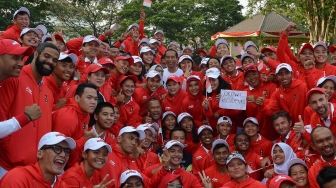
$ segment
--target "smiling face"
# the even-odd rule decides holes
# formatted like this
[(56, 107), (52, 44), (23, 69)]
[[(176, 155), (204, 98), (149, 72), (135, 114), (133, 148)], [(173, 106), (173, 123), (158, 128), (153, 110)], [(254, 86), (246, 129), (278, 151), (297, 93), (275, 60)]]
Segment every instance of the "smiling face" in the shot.
[(290, 175), (293, 180), (294, 180), (297, 186), (302, 187), (309, 185), (308, 178), (308, 173), (306, 168), (301, 164), (294, 164), (296, 165), (292, 165), (290, 169)]
[(118, 136), (118, 144), (120, 148), (124, 154), (129, 154), (133, 153), (134, 149), (138, 146), (139, 138), (137, 134), (135, 133), (124, 133), (120, 136)]
[(219, 86), (219, 79), (217, 78), (209, 78), (211, 86), (212, 91), (216, 91)]
[(166, 84), (168, 92), (170, 96), (176, 96), (180, 89), (180, 85), (179, 83), (174, 81), (175, 80), (168, 80), (167, 84)]
[(130, 97), (134, 94), (135, 88), (135, 84), (133, 80), (131, 79), (127, 79), (123, 81), (121, 87), (122, 91), (125, 96)]
[(58, 61), (59, 56), (59, 52), (56, 50), (52, 48), (46, 47), (39, 55), (38, 52), (36, 52), (34, 53), (35, 63), (33, 60), (32, 67), (35, 64), (36, 69), (39, 75), (40, 74), (42, 76), (49, 76), (53, 71)]
[(189, 91), (191, 95), (196, 96), (197, 96), (200, 91), (200, 87), (198, 83), (199, 82), (194, 81), (190, 81), (189, 83), (188, 90)]
[(147, 112), (149, 113), (151, 118), (155, 121), (158, 121), (160, 119), (162, 110), (161, 105), (159, 100), (155, 100), (148, 102), (147, 108)]
[(226, 59), (222, 62), (222, 67), (226, 73), (230, 74), (231, 73), (236, 71), (236, 63), (234, 59), (230, 58)]
[(250, 137), (252, 137), (258, 134), (259, 129), (258, 125), (254, 124), (254, 123), (249, 121), (249, 122), (246, 123), (244, 127), (244, 132)]
[(170, 160), (170, 164), (173, 166), (179, 166), (183, 158), (183, 150), (181, 146), (177, 146), (173, 145), (174, 146), (171, 146), (168, 150), (171, 159)]
[(220, 166), (226, 165), (226, 160), (229, 155), (229, 151), (227, 147), (224, 146), (218, 149), (214, 150), (213, 154), (213, 158), (215, 162), (218, 165), (222, 165)]
[(99, 149), (95, 150), (88, 150), (88, 151), (83, 153), (83, 157), (89, 165), (90, 166), (95, 169), (102, 169), (105, 164), (108, 158), (108, 151), (106, 147), (104, 146)]
[(103, 86), (105, 82), (105, 72), (102, 70), (98, 70), (97, 72), (93, 72), (89, 74), (88, 73), (87, 81), (88, 79), (88, 83), (92, 83), (93, 84), (99, 88)]
[(147, 88), (152, 92), (158, 91), (156, 90), (160, 87), (161, 83), (161, 79), (159, 75), (156, 76), (152, 78), (148, 78), (147, 81)]
[(211, 146), (213, 141), (214, 140), (212, 131), (208, 129), (204, 129), (199, 135), (200, 140), (204, 146)]
[(290, 132), (291, 128), (292, 121), (288, 121), (287, 118), (283, 117), (279, 117), (273, 121), (273, 124), (274, 128), (280, 136), (285, 137), (286, 137), (289, 132)]
[(323, 127), (316, 130), (314, 131), (312, 137), (312, 144), (313, 148), (317, 150), (322, 156), (323, 158), (328, 159), (326, 158), (333, 159), (334, 159), (335, 155), (336, 148), (335, 139), (333, 133), (328, 129)]
[(217, 125), (217, 127), (218, 133), (223, 137), (225, 137), (230, 134), (232, 127), (230, 123), (226, 122), (223, 122)]
[(326, 63), (328, 58), (327, 50), (322, 46), (318, 46), (314, 48), (314, 52), (315, 62), (319, 64)]
[(272, 158), (275, 164), (280, 165), (284, 163), (285, 159), (285, 154), (281, 147), (279, 146), (275, 146), (272, 152), (273, 152), (272, 154)]
[(139, 61), (139, 63), (134, 63), (136, 64), (131, 65), (129, 70), (130, 74), (137, 76), (139, 76), (141, 74), (142, 70), (142, 65)]
[(39, 41), (38, 34), (37, 34), (33, 31), (29, 31), (20, 38), (20, 42), (21, 42), (23, 47), (27, 47), (29, 46), (33, 47), (37, 47), (39, 43)]
[(245, 80), (248, 84), (250, 86), (253, 88), (257, 88), (258, 87), (262, 84), (261, 80), (261, 76), (259, 72), (257, 71), (251, 71), (247, 72), (244, 76)]
[(225, 45), (227, 44), (221, 43), (223, 44), (219, 44), (216, 49), (216, 55), (220, 58), (221, 58), (225, 55), (230, 55), (230, 53), (229, 48)]
[(15, 17), (13, 21), (15, 25), (17, 25), (22, 31), (23, 29), (28, 27), (30, 23), (30, 19), (27, 13), (18, 13)]
[(183, 130), (184, 129), (187, 133), (191, 133), (192, 132), (193, 124), (192, 119), (189, 117), (184, 117), (181, 121), (180, 123)]
[(315, 112), (320, 115), (324, 115), (324, 114), (328, 113), (328, 102), (326, 98), (326, 95), (321, 93), (314, 93), (310, 95), (309, 100), (309, 105), (313, 110)]
[(208, 63), (209, 68), (216, 68), (220, 70), (221, 69), (220, 64), (217, 59), (212, 58), (212, 59), (209, 60)]
[(1, 75), (8, 77), (18, 77), (20, 74), (20, 72), (24, 65), (23, 58), (25, 56), (21, 55), (16, 55), (4, 54), (0, 56), (0, 71)]
[(163, 125), (169, 130), (173, 130), (171, 129), (175, 128), (176, 124), (176, 117), (170, 114), (166, 116), (163, 122)]
[(129, 71), (129, 61), (125, 60), (119, 60), (115, 62), (116, 67), (115, 70), (115, 72), (116, 70), (119, 74), (124, 75)]
[(63, 61), (58, 61), (54, 70), (52, 74), (61, 80), (65, 81), (69, 80), (73, 73), (74, 73), (75, 69), (75, 64), (70, 61), (71, 62)]
[(284, 88), (286, 88), (290, 87), (291, 83), (292, 83), (292, 79), (293, 77), (292, 72), (291, 72), (287, 69), (286, 68), (282, 68), (282, 70), (281, 68), (277, 74), (276, 73), (277, 79), (281, 84)]
[(98, 101), (97, 90), (96, 90), (92, 88), (85, 88), (83, 93), (81, 96), (77, 95), (75, 95), (75, 99), (78, 103), (80, 108), (84, 113), (88, 113), (91, 114), (95, 109), (97, 105)]
[(246, 176), (247, 169), (248, 167), (242, 160), (235, 158), (234, 157), (227, 165), (227, 169), (229, 174), (232, 178), (233, 180), (242, 178)]
[(314, 56), (314, 52), (310, 49), (308, 48), (304, 48), (306, 49), (303, 49), (301, 53), (300, 53), (298, 57), (299, 57), (298, 59), (301, 65), (303, 66), (306, 61), (309, 60), (313, 60), (313, 61), (315, 60)]
[(151, 64), (153, 62), (154, 56), (152, 53), (153, 52), (148, 51), (150, 52), (144, 52), (143, 55), (142, 59), (145, 64)]
[(335, 83), (331, 80), (326, 80), (323, 84), (321, 88), (325, 91), (327, 100), (329, 101), (333, 96), (335, 91)]
[(177, 57), (176, 56), (176, 52), (172, 51), (167, 51), (165, 57), (166, 63), (168, 68), (175, 68), (178, 61)]
[(89, 48), (89, 51), (85, 54), (87, 58), (88, 57), (94, 57), (92, 58), (96, 57), (100, 48), (98, 47), (100, 46), (98, 42), (96, 41), (89, 41), (91, 42), (84, 43), (83, 46)]
[(277, 60), (276, 52), (269, 50), (265, 50), (264, 53), (266, 56), (267, 57), (274, 60)]
[(186, 72), (188, 67), (190, 70), (192, 67), (192, 62), (188, 59), (184, 59), (183, 61), (179, 63), (179, 65), (183, 72)]
[(242, 135), (237, 135), (235, 139), (235, 144), (234, 142), (235, 148), (236, 148), (238, 152), (244, 151), (248, 151), (250, 145), (249, 143), (249, 139), (247, 135), (241, 134)]
[(193, 55), (193, 54), (191, 50), (189, 49), (185, 49), (182, 53), (182, 55), (189, 55), (191, 58)]
[(114, 110), (110, 107), (103, 107), (99, 113), (98, 114), (94, 114), (94, 117), (96, 121), (96, 125), (100, 127), (105, 130), (109, 130), (114, 122)]
[(158, 32), (152, 37), (155, 39), (161, 42), (163, 41), (164, 37), (162, 33)]

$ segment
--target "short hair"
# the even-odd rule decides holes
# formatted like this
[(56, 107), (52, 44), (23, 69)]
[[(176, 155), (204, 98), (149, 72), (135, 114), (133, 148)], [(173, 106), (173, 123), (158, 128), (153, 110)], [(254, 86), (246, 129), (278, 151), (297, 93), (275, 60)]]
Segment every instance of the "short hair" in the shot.
[(239, 133), (235, 136), (234, 141), (235, 144), (237, 140), (237, 137), (241, 135), (245, 135), (248, 139), (249, 141), (249, 136), (245, 133)]
[(42, 54), (41, 53), (44, 49), (49, 47), (50, 48), (55, 49), (59, 54), (60, 52), (60, 51), (58, 47), (52, 43), (48, 42), (44, 42), (42, 43), (38, 46), (36, 50), (38, 53), (38, 54)]
[(287, 119), (289, 123), (291, 120), (291, 118), (288, 112), (283, 110), (281, 110), (273, 114), (271, 118), (272, 122), (273, 126), (274, 125), (274, 121), (280, 117), (283, 117)]
[(336, 167), (330, 166), (325, 166), (318, 174), (316, 178), (316, 180), (320, 188), (324, 188), (323, 187), (325, 184), (330, 182), (336, 179)]
[(148, 107), (150, 102), (154, 101), (158, 101), (161, 106), (160, 100), (157, 98), (153, 97), (153, 98), (148, 99), (146, 103), (146, 110)]
[[(316, 131), (316, 130), (323, 129), (327, 129), (332, 133), (331, 129), (329, 127), (323, 126), (319, 126), (315, 127), (312, 131), (310, 135), (311, 142), (314, 143), (313, 140), (314, 142), (313, 135)], [(332, 135), (334, 136), (333, 133)]]
[(222, 143), (218, 144), (213, 148), (213, 153), (212, 153), (213, 155), (215, 151), (219, 149), (224, 147), (227, 148), (228, 151), (230, 152), (229, 148), (224, 144)]
[(164, 54), (165, 58), (166, 57), (167, 52), (172, 51), (175, 53), (176, 58), (178, 58), (178, 52), (176, 50), (172, 49), (167, 49)]
[(107, 102), (99, 102), (94, 111), (94, 114), (99, 114), (102, 110), (103, 108), (107, 107), (112, 108), (112, 109), (114, 113), (114, 107), (111, 103)]
[(80, 84), (79, 84), (76, 90), (75, 96), (76, 95), (77, 95), (81, 97), (83, 95), (85, 88), (91, 88), (96, 90), (97, 91), (97, 95), (98, 93), (97, 87), (93, 84), (85, 82), (84, 82)]
[(170, 140), (172, 140), (172, 134), (177, 131), (182, 131), (186, 137), (187, 134), (185, 130), (179, 127), (176, 127), (174, 128), (170, 131), (169, 136)]
[(291, 168), (296, 165), (300, 165), (304, 167), (305, 170), (308, 174), (308, 168), (300, 163), (296, 163), (292, 165), (291, 165), (289, 169), (288, 170), (288, 175), (291, 176)]

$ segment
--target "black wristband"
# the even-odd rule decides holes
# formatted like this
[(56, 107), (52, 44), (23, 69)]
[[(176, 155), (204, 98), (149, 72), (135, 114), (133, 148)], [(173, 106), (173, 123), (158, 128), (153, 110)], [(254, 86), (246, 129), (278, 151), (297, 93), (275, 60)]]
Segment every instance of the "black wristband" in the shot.
[(28, 118), (30, 122), (33, 121), (31, 117), (28, 113), (24, 112), (24, 113)]
[(262, 59), (267, 56), (265, 54), (261, 54), (259, 57), (259, 59)]

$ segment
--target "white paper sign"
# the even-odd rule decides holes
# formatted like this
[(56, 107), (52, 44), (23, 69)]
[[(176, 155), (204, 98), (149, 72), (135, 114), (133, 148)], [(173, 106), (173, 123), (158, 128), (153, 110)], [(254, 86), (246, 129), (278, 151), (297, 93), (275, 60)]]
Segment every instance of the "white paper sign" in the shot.
[(219, 103), (219, 107), (225, 109), (244, 110), (246, 110), (247, 94), (247, 92), (245, 91), (226, 90), (225, 90), (221, 90), (221, 97)]

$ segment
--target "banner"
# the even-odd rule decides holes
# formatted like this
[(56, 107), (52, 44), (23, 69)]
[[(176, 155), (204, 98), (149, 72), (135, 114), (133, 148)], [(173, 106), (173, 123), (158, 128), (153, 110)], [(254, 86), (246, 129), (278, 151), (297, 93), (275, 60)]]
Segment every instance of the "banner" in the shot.
[(219, 103), (219, 107), (225, 109), (244, 110), (246, 110), (247, 96), (247, 92), (245, 91), (226, 90), (225, 90), (221, 90), (221, 97)]

